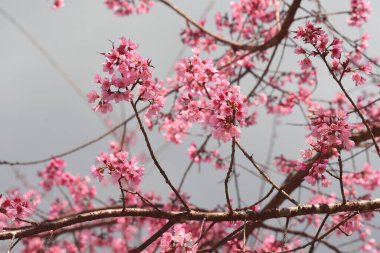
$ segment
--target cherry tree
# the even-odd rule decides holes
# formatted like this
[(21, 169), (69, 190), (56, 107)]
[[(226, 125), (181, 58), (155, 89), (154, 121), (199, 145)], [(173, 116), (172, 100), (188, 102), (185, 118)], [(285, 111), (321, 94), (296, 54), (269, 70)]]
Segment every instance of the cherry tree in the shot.
[[(6, 251), (63, 253), (74, 252), (158, 252), (162, 253), (199, 252), (380, 252), (379, 227), (375, 225), (380, 204), (380, 199), (376, 198), (380, 184), (379, 158), (380, 154), (379, 58), (368, 54), (370, 35), (362, 31), (371, 13), (378, 15), (367, 0), (336, 1), (340, 11), (329, 12), (320, 0), (232, 0), (228, 12), (215, 11), (212, 19), (196, 20), (168, 0), (104, 0), (105, 8), (124, 19), (136, 14), (148, 14), (155, 5), (163, 5), (184, 19), (183, 30), (179, 32), (182, 43), (192, 51), (175, 62), (174, 73), (162, 80), (154, 76), (155, 60), (139, 53), (138, 45), (133, 39), (121, 36), (110, 42), (109, 48), (102, 49), (102, 73), (94, 73), (92, 88), (86, 98), (96, 114), (103, 119), (121, 107), (128, 111), (127, 118), (99, 137), (63, 153), (32, 161), (0, 161), (3, 171), (38, 164), (39, 188), (10, 189), (0, 195), (0, 236)], [(290, 156), (282, 152), (274, 154), (269, 149), (267, 162), (258, 160), (250, 147), (262, 144), (247, 140), (256, 126), (268, 124), (268, 115), (283, 119), (295, 117), (303, 122), (292, 125), (303, 130), (298, 132), (305, 141), (299, 152)], [(197, 167), (201, 170), (214, 170), (222, 175), (224, 201), (213, 207), (196, 205), (189, 190), (184, 190), (184, 183), (197, 187), (197, 182), (188, 182), (188, 173)], [(78, 175), (67, 169), (65, 157), (110, 135), (114, 138), (93, 161), (87, 175)], [(182, 154), (183, 168), (175, 169), (183, 174), (180, 181), (173, 180), (158, 155), (158, 145), (151, 139), (154, 134), (162, 135), (168, 144), (174, 146), (187, 145), (187, 154)], [(161, 196), (159, 192), (146, 191), (142, 185), (148, 162), (153, 163), (162, 184), (170, 190), (169, 196)], [(259, 197), (242, 197), (245, 182), (238, 180), (242, 177), (250, 177), (250, 190), (260, 192)], [(118, 195), (99, 200), (99, 181), (101, 186), (117, 189)], [(342, 18), (351, 31), (360, 31), (358, 36), (345, 33), (334, 21)], [(54, 0), (52, 9), (75, 8), (75, 1), (65, 6), (64, 0)], [(316, 93), (326, 85), (336, 87), (339, 92), (331, 91), (321, 99)], [(136, 154), (133, 147), (138, 143), (144, 146), (144, 152)], [(274, 128), (270, 146), (275, 144), (278, 136)], [(136, 122), (139, 128), (131, 132), (127, 125)], [(289, 135), (284, 137), (291, 146), (293, 136)], [(291, 67), (284, 63), (284, 58), (295, 63)], [(47, 192), (54, 193), (54, 199), (45, 198)], [(320, 83), (321, 74), (326, 81)], [(193, 141), (188, 145), (185, 139)]]

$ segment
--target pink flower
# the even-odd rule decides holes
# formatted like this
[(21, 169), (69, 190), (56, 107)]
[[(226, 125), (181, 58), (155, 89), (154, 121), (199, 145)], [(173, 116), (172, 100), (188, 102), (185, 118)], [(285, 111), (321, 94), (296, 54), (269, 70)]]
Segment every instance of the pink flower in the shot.
[(303, 47), (298, 46), (294, 49), (294, 53), (297, 54), (303, 54), (307, 52), (302, 48)]
[(55, 0), (53, 5), (52, 8), (53, 9), (57, 9), (63, 7), (65, 4), (63, 0)]
[(365, 83), (366, 79), (359, 74), (355, 72), (354, 73), (353, 71), (352, 78), (356, 85), (361, 85)]
[(102, 181), (104, 178), (104, 174), (105, 170), (108, 170), (110, 175), (112, 179), (116, 182), (121, 178), (125, 179), (134, 186), (139, 185), (141, 181), (144, 174), (144, 169), (142, 166), (138, 166), (136, 159), (133, 157), (131, 160), (127, 161), (128, 153), (129, 152), (122, 151), (111, 154), (108, 154), (104, 152), (101, 152), (97, 159), (98, 162), (101, 163), (101, 166), (90, 166), (91, 173), (95, 178), (99, 178), (99, 181)]
[(360, 27), (365, 22), (366, 22), (371, 11), (371, 7), (370, 2), (366, 2), (365, 0), (351, 0), (351, 8), (350, 17), (347, 21), (350, 26), (355, 26)]
[(0, 194), (0, 214), (6, 215), (9, 220), (13, 221), (18, 218), (24, 218), (31, 215), (35, 210), (40, 198), (33, 190), (31, 190), (22, 195), (18, 189), (15, 189), (8, 192), (7, 196), (4, 197)]
[(312, 63), (310, 59), (309, 58), (305, 58), (302, 60), (298, 61), (299, 64), (301, 68), (302, 69), (304, 70), (312, 67)]
[(359, 71), (360, 70), (366, 73), (366, 74), (370, 74), (372, 70), (372, 67), (370, 62), (367, 62), (366, 64), (359, 67)]
[(118, 0), (105, 0), (105, 5), (106, 3), (107, 8), (113, 11), (115, 15), (120, 16), (126, 16), (132, 14), (134, 10), (137, 14), (142, 14), (147, 13), (151, 10), (150, 9), (154, 4), (155, 3), (149, 0), (139, 0), (139, 5), (136, 6), (135, 4), (125, 0), (122, 1)]
[(93, 90), (91, 91), (87, 94), (87, 98), (89, 103), (94, 103), (96, 100), (97, 98), (98, 100), (99, 96), (96, 92), (97, 91)]
[(96, 91), (92, 91), (87, 95), (89, 103), (95, 103), (99, 97), (100, 98), (98, 102), (94, 107), (94, 111), (99, 111), (103, 113), (111, 112), (113, 109), (112, 102), (118, 103), (122, 101), (131, 102), (134, 96), (133, 88), (138, 84), (138, 96), (140, 100), (148, 101), (152, 104), (147, 113), (147, 117), (158, 116), (158, 113), (163, 106), (165, 90), (161, 87), (162, 83), (152, 79), (152, 74), (150, 60), (142, 58), (136, 51), (137, 45), (133, 42), (123, 37), (119, 39), (120, 44), (116, 47), (114, 47), (107, 53), (101, 53), (105, 57), (105, 61), (103, 64), (103, 71), (111, 76), (103, 78), (98, 74), (94, 77), (94, 83), (99, 84), (101, 91), (97, 93)]
[(176, 224), (173, 228), (171, 234), (170, 232), (166, 232), (162, 235), (160, 243), (161, 250), (160, 253), (167, 253), (176, 252), (181, 253), (179, 252), (188, 253), (195, 253), (197, 250), (198, 246), (192, 244), (192, 234), (190, 233), (186, 233), (185, 228), (186, 228), (186, 224)]

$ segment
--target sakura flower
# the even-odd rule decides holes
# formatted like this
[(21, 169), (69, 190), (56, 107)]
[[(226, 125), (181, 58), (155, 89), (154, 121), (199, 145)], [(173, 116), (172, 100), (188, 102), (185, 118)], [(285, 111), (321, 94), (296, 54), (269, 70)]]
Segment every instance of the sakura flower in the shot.
[(352, 78), (356, 85), (361, 85), (365, 83), (366, 79), (359, 74), (355, 72), (354, 73), (353, 71)]
[(128, 183), (130, 183), (134, 186), (139, 185), (141, 181), (144, 174), (144, 169), (142, 166), (138, 166), (136, 159), (134, 158), (128, 161), (126, 160), (128, 156), (128, 152), (120, 151), (120, 152), (109, 154), (102, 152), (100, 154), (97, 158), (97, 160), (102, 166), (91, 166), (91, 173), (95, 178), (99, 178), (99, 181), (102, 181), (104, 177), (104, 173), (107, 169), (112, 179), (116, 182), (121, 178), (126, 179)]

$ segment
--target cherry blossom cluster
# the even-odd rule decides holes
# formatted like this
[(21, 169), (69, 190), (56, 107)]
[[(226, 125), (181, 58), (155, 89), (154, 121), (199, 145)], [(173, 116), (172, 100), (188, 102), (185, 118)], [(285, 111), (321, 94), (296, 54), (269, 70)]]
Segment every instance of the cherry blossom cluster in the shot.
[[(319, 55), (326, 60), (326, 56), (330, 54), (332, 60), (330, 68), (335, 72), (343, 74), (351, 72), (352, 74), (352, 79), (356, 85), (361, 85), (365, 83), (366, 79), (362, 75), (363, 73), (370, 74), (372, 69), (371, 64), (368, 62), (360, 64), (357, 59), (350, 57), (351, 54), (355, 58), (357, 54), (349, 53), (346, 54), (347, 59), (343, 59), (342, 41), (335, 37), (329, 44), (329, 38), (326, 32), (321, 27), (317, 27), (308, 20), (305, 25), (299, 27), (295, 34), (294, 38), (302, 39), (305, 44), (311, 44), (315, 50), (309, 51), (301, 47), (297, 47), (294, 52), (297, 54), (301, 54), (305, 55), (305, 58), (299, 61), (301, 69), (310, 69), (313, 65), (309, 57)], [(351, 68), (350, 61), (354, 62), (356, 66)]]
[[(243, 128), (256, 124), (259, 105), (263, 105), (268, 113), (287, 115), (293, 112), (295, 105), (306, 106), (311, 113), (306, 142), (310, 147), (301, 151), (302, 160), (288, 159), (281, 155), (275, 157), (275, 165), (278, 171), (291, 175), (284, 181), (283, 188), (290, 194), (287, 187), (300, 187), (303, 180), (313, 185), (320, 182), (324, 188), (333, 183), (326, 176), (326, 167), (335, 165), (329, 161), (336, 158), (341, 159), (341, 152), (350, 151), (356, 145), (352, 139), (352, 132), (361, 136), (368, 134), (362, 123), (352, 124), (348, 122), (348, 112), (354, 112), (354, 108), (343, 93), (339, 93), (329, 104), (332, 108), (326, 109), (313, 99), (312, 94), (317, 83), (317, 70), (312, 61), (314, 57), (319, 57), (326, 65), (333, 78), (341, 80), (348, 72), (356, 85), (363, 85), (373, 68), (363, 53), (368, 47), (368, 35), (364, 34), (357, 40), (348, 40), (337, 32), (331, 32), (339, 36), (330, 38), (325, 30), (309, 21), (295, 31), (294, 38), (302, 40), (303, 44), (295, 48), (294, 53), (303, 57), (299, 62), (299, 68), (285, 72), (280, 65), (274, 70), (280, 54), (277, 48), (292, 48), (293, 40), (280, 38), (276, 45), (257, 52), (239, 50), (230, 43), (221, 43), (224, 33), (233, 41), (251, 46), (265, 43), (276, 35), (287, 16), (285, 3), (275, 0), (236, 0), (230, 3), (230, 12), (225, 14), (218, 12), (215, 16), (217, 36), (192, 26), (190, 20), (181, 34), (182, 42), (193, 48), (193, 55), (178, 62), (175, 67), (176, 76), (163, 82), (153, 78), (151, 61), (137, 53), (137, 44), (122, 37), (107, 53), (100, 54), (106, 59), (103, 65), (103, 75), (96, 75), (94, 81), (98, 89), (87, 94), (88, 101), (95, 104), (94, 110), (107, 113), (112, 111), (114, 103), (129, 102), (135, 107), (140, 100), (148, 104), (144, 119), (149, 130), (157, 125), (167, 141), (179, 144), (193, 126), (208, 138), (201, 147), (192, 142), (187, 152), (192, 164), (213, 163), (215, 168), (227, 168), (235, 153), (223, 158), (217, 149), (205, 148), (211, 136), (222, 146), (223, 142), (239, 139)], [(157, 192), (145, 193), (139, 189), (145, 170), (136, 157), (129, 158), (124, 146), (133, 143), (134, 136), (124, 129), (123, 139), (111, 143), (109, 152), (101, 152), (90, 170), (93, 176), (105, 185), (108, 180), (119, 184), (123, 199), (123, 212), (127, 213), (131, 210), (153, 213), (158, 216), (147, 217), (140, 214), (81, 222), (65, 227), (43, 232), (38, 231), (40, 224), (28, 224), (29, 231), (37, 230), (36, 236), (22, 239), (23, 245), (19, 252), (32, 252), (64, 253), (110, 251), (118, 253), (125, 253), (142, 246), (148, 246), (140, 251), (150, 253), (195, 253), (217, 245), (219, 252), (254, 252), (258, 253), (292, 251), (296, 248), (310, 242), (308, 232), (321, 226), (323, 215), (311, 214), (288, 218), (289, 226), (272, 228), (282, 232), (274, 234), (268, 223), (247, 221), (261, 229), (241, 231), (244, 221), (221, 222), (208, 220), (198, 221), (186, 219), (198, 210), (203, 212), (226, 211), (228, 205), (224, 202), (211, 210), (190, 204), (190, 194), (170, 192), (164, 201)], [(87, 177), (75, 176), (66, 170), (66, 163), (61, 159), (53, 158), (38, 174), (41, 179), (40, 185), (44, 192), (59, 190), (63, 196), (54, 198), (46, 212), (35, 209), (40, 197), (33, 190), (22, 195), (18, 190), (10, 191), (7, 196), (0, 195), (0, 229), (5, 233), (13, 228), (8, 224), (28, 223), (24, 218), (32, 214), (43, 215), (42, 220), (49, 220), (79, 214), (84, 211), (95, 209), (108, 212), (120, 210), (120, 199), (116, 197), (105, 201), (95, 198), (96, 190)], [(370, 230), (366, 223), (373, 220), (375, 212), (360, 212), (349, 220), (350, 212), (330, 213), (319, 233), (325, 239), (311, 242), (325, 244), (328, 238), (322, 234), (340, 223), (339, 228), (334, 230), (337, 236), (356, 234), (361, 243), (357, 251), (380, 253), (380, 244), (370, 237)], [(367, 192), (377, 190), (380, 185), (380, 173), (368, 163), (360, 170), (348, 171), (346, 163), (341, 180), (342, 199), (369, 200), (372, 195)], [(153, 5), (153, 0), (105, 0), (105, 5), (118, 16), (126, 16), (135, 13), (148, 13)], [(374, 132), (380, 125), (380, 108), (376, 103), (379, 94), (372, 95), (364, 94), (354, 99), (362, 114), (368, 119), (370, 127)], [(371, 8), (367, 0), (351, 0), (351, 8), (347, 24), (359, 27), (367, 21)], [(253, 205), (236, 209), (259, 213), (261, 208), (269, 214), (282, 204), (286, 197), (273, 188), (264, 201), (268, 206)], [(311, 197), (307, 203), (317, 205), (343, 202), (334, 193), (326, 194), (311, 187)], [(162, 231), (167, 222), (160, 216), (166, 212), (175, 211), (181, 214), (181, 221), (174, 218), (170, 222), (184, 222)], [(318, 22), (324, 23), (324, 11), (310, 12), (304, 4), (296, 12), (317, 17)], [(202, 58), (200, 50), (215, 54), (222, 52), (216, 60)], [(167, 98), (174, 104), (164, 113), (165, 98), (171, 93), (173, 97)], [(179, 196), (187, 203), (191, 211), (185, 214)], [(65, 0), (54, 0), (53, 9), (62, 7)], [(255, 79), (255, 84), (242, 82), (245, 76)], [(236, 192), (240, 206), (239, 186), (236, 179)], [(308, 224), (304, 231), (298, 231), (303, 222)], [(228, 199), (228, 175), (224, 189)], [(73, 238), (60, 236), (68, 231)], [(216, 44), (226, 46), (225, 50), (218, 49)], [(166, 5), (181, 14), (179, 8)], [(206, 26), (206, 20), (200, 20), (200, 26)], [(345, 43), (354, 49), (347, 52)], [(298, 22), (298, 14), (290, 21)], [(331, 176), (338, 179), (333, 172), (328, 171)], [(222, 245), (217, 244), (221, 240), (227, 241)], [(166, 181), (170, 186), (170, 180), (164, 175)], [(97, 200), (102, 206), (94, 205)], [(238, 239), (243, 234), (245, 239)], [(123, 188), (122, 183), (130, 189)], [(308, 175), (304, 177), (307, 168)]]
[(352, 147), (354, 147), (354, 142), (350, 140), (352, 127), (346, 120), (348, 116), (345, 111), (339, 110), (320, 108), (312, 111), (311, 122), (311, 133), (308, 137), (306, 141), (312, 148), (302, 152), (303, 159), (311, 159), (313, 150), (318, 152), (322, 154), (327, 154), (330, 150), (335, 156), (339, 156), (338, 149), (342, 147), (347, 150), (351, 150)]
[[(217, 60), (216, 65), (220, 73), (226, 76), (227, 77), (234, 77), (238, 76), (239, 72), (239, 68), (243, 68), (241, 69), (248, 68), (246, 69), (252, 68), (255, 66), (252, 55), (248, 54), (248, 51), (234, 51), (230, 49), (226, 49), (223, 55)], [(258, 55), (259, 59), (261, 54), (260, 52), (256, 55)], [(264, 60), (268, 60), (266, 59), (261, 59)]]
[[(365, 58), (363, 55), (364, 52), (368, 49), (369, 45), (369, 41), (370, 37), (368, 33), (363, 33), (356, 41), (357, 45), (355, 49), (351, 52), (348, 52), (347, 55), (351, 62), (355, 63), (356, 65), (360, 65), (360, 62), (366, 59)], [(373, 59), (376, 60), (376, 58)]]
[(281, 252), (286, 250), (290, 250), (300, 245), (300, 241), (296, 238), (290, 242), (285, 245), (284, 244), (283, 240), (276, 240), (276, 238), (271, 234), (268, 235), (264, 237), (266, 238), (261, 242), (260, 249), (256, 252)]
[(276, 168), (279, 172), (287, 174), (292, 172), (295, 171), (302, 170), (304, 165), (304, 163), (303, 162), (299, 160), (287, 159), (282, 155), (275, 157), (275, 164)]
[(367, 163), (366, 163), (363, 168), (359, 171), (345, 174), (343, 177), (343, 181), (346, 189), (349, 189), (347, 193), (351, 195), (356, 196), (358, 195), (358, 191), (356, 189), (355, 185), (360, 186), (364, 189), (371, 191), (375, 190), (376, 188), (380, 187), (380, 170), (373, 170), (371, 165)]
[[(180, 114), (181, 118), (176, 117), (176, 120), (181, 120), (185, 122), (198, 123), (206, 127), (208, 126), (212, 128), (212, 133), (214, 138), (222, 140), (226, 142), (234, 137), (240, 138), (240, 130), (237, 125), (247, 126), (248, 112), (246, 102), (246, 97), (240, 93), (240, 87), (231, 85), (216, 69), (211, 59), (202, 60), (199, 56), (199, 50), (194, 49), (194, 56), (184, 59), (176, 65), (177, 75), (178, 81), (184, 85), (180, 90), (180, 94), (175, 103), (175, 111)], [(167, 132), (163, 124), (162, 129)]]
[[(228, 29), (228, 34), (242, 36), (248, 40), (255, 38), (258, 36), (266, 41), (270, 39), (274, 35), (277, 30), (276, 26), (264, 28), (276, 20), (276, 2), (263, 0), (254, 1), (246, 0), (240, 0), (235, 2), (231, 0), (230, 7), (232, 12), (229, 16), (228, 14), (222, 15), (219, 11), (215, 16), (215, 22), (218, 30)], [(258, 31), (258, 27), (262, 28)]]
[(38, 172), (38, 176), (41, 178), (40, 185), (45, 191), (51, 191), (53, 187), (64, 187), (68, 189), (69, 193), (73, 200), (76, 208), (83, 208), (92, 206), (91, 202), (96, 195), (96, 191), (95, 187), (91, 185), (89, 178), (87, 176), (83, 177), (79, 175), (74, 176), (69, 172), (65, 171), (66, 163), (62, 160), (57, 158), (53, 158), (47, 165), (44, 169)]
[(6, 196), (0, 195), (0, 217), (5, 216), (6, 218), (4, 222), (0, 221), (0, 231), (6, 225), (6, 221), (13, 221), (27, 217), (31, 215), (35, 211), (36, 207), (40, 200), (40, 196), (33, 190), (30, 190), (23, 194), (17, 189), (13, 189), (8, 192)]
[(186, 253), (192, 253), (197, 251), (198, 246), (193, 244), (192, 239), (192, 234), (190, 233), (186, 233), (186, 224), (178, 224), (174, 225), (172, 233), (168, 232), (165, 232), (162, 236), (160, 245), (161, 247), (161, 253), (181, 252)]
[[(106, 3), (107, 8), (113, 11), (115, 15), (120, 16), (126, 16), (132, 14), (134, 11), (138, 14), (144, 14), (149, 12), (151, 8), (154, 4), (154, 2), (150, 0), (135, 0), (137, 1), (131, 0), (105, 0), (105, 5)], [(138, 4), (135, 2), (139, 2)]]
[[(347, 117), (347, 113), (339, 109), (337, 110), (320, 108), (312, 111), (311, 122), (311, 132), (305, 141), (312, 147), (306, 150), (302, 150), (301, 154), (304, 159), (311, 159), (316, 152), (322, 155), (326, 155), (330, 152), (336, 157), (340, 156), (339, 150), (342, 148), (349, 150), (354, 146), (354, 142), (350, 139), (352, 126), (346, 121)], [(328, 159), (317, 159), (312, 165), (309, 175), (305, 180), (311, 184), (315, 184), (317, 179), (321, 177), (323, 186), (327, 186), (332, 182), (323, 175), (326, 170)]]
[(103, 53), (106, 60), (103, 64), (103, 71), (111, 75), (111, 79), (107, 77), (103, 78), (99, 75), (95, 76), (94, 82), (101, 85), (101, 91), (99, 95), (94, 89), (87, 96), (89, 102), (98, 104), (94, 108), (95, 111), (99, 111), (105, 113), (112, 111), (111, 101), (117, 103), (121, 101), (131, 102), (133, 98), (133, 90), (138, 84), (138, 99), (150, 102), (150, 107), (147, 113), (147, 117), (151, 117), (158, 114), (159, 109), (163, 107), (164, 100), (163, 96), (164, 91), (160, 89), (160, 82), (152, 80), (152, 66), (150, 60), (142, 58), (136, 51), (137, 45), (133, 42), (122, 37), (120, 40), (120, 45), (116, 48), (113, 46), (111, 50), (107, 53)]
[(187, 130), (191, 125), (191, 123), (187, 121), (184, 121), (182, 117), (180, 115), (176, 115), (174, 118), (172, 115), (165, 115), (164, 117), (163, 115), (163, 120), (160, 126), (160, 130), (168, 142), (172, 142), (178, 144), (182, 143), (182, 139), (185, 135), (187, 131)]
[(192, 143), (188, 149), (188, 155), (190, 159), (191, 160), (196, 163), (209, 163), (214, 162), (214, 167), (217, 169), (224, 169), (228, 168), (228, 163), (224, 162), (224, 161), (220, 155), (219, 150), (215, 149), (208, 151), (204, 148), (200, 149), (198, 149), (196, 144)]
[[(192, 28), (188, 23), (187, 26), (181, 33), (183, 43), (193, 48), (196, 47), (201, 49), (209, 53), (216, 50), (217, 48), (214, 38), (207, 34), (203, 31), (197, 28)], [(206, 20), (202, 19), (199, 23), (199, 25), (204, 26), (205, 26)]]
[(136, 159), (133, 158), (127, 162), (128, 152), (124, 151), (120, 151), (120, 152), (109, 154), (102, 152), (100, 154), (97, 158), (97, 161), (102, 165), (98, 166), (91, 166), (91, 172), (93, 176), (101, 181), (104, 179), (104, 174), (107, 170), (112, 179), (116, 182), (122, 178), (126, 179), (130, 183), (134, 186), (139, 185), (141, 181), (144, 174), (144, 170), (143, 166), (139, 166)]
[(361, 27), (363, 23), (367, 22), (368, 18), (368, 16), (371, 12), (372, 9), (369, 1), (361, 0), (351, 0), (350, 6), (351, 6), (350, 16), (347, 22), (350, 26), (354, 26)]

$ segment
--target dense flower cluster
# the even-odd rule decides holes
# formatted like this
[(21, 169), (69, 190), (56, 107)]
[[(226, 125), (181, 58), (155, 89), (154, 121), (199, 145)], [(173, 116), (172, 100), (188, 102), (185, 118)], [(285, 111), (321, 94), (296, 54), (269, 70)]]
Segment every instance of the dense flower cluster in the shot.
[(352, 126), (346, 121), (347, 117), (347, 113), (341, 110), (336, 110), (320, 108), (312, 112), (311, 121), (311, 133), (306, 141), (313, 148), (302, 152), (303, 158), (308, 159), (312, 158), (311, 153), (314, 150), (323, 154), (327, 154), (330, 150), (335, 156), (339, 156), (338, 150), (341, 145), (344, 149), (349, 150), (354, 146), (354, 142), (350, 139)]
[[(186, 28), (181, 32), (182, 40), (182, 42), (191, 47), (198, 47), (205, 51), (209, 53), (216, 50), (217, 48), (214, 38), (207, 34), (203, 31), (197, 28), (193, 28), (188, 24)], [(205, 26), (206, 20), (202, 19), (199, 23), (199, 25), (204, 26)]]
[[(40, 200), (40, 196), (34, 191), (30, 190), (23, 194), (22, 195), (18, 189), (10, 190), (6, 196), (0, 195), (0, 217), (4, 215), (8, 218), (6, 219), (12, 221), (19, 219), (25, 218), (34, 213), (36, 207)], [(5, 224), (0, 221), (0, 231), (2, 228)]]
[(44, 169), (38, 172), (38, 174), (41, 179), (40, 186), (46, 191), (50, 191), (54, 187), (63, 187), (67, 188), (70, 194), (74, 201), (76, 208), (80, 208), (91, 207), (92, 205), (91, 201), (92, 201), (96, 194), (96, 190), (94, 186), (92, 186), (88, 177), (83, 177), (79, 175), (74, 176), (69, 172), (65, 171), (66, 163), (62, 160), (57, 158), (53, 158)]
[(349, 173), (343, 176), (343, 180), (346, 188), (348, 192), (347, 193), (354, 196), (357, 196), (358, 192), (356, 189), (355, 185), (361, 186), (364, 189), (372, 191), (379, 187), (380, 187), (380, 170), (373, 170), (371, 165), (367, 163), (366, 163), (362, 169), (360, 171)]
[(117, 103), (121, 101), (131, 102), (133, 98), (133, 90), (138, 84), (138, 99), (150, 102), (150, 107), (147, 113), (147, 116), (151, 117), (158, 114), (158, 112), (163, 106), (164, 99), (163, 96), (163, 92), (160, 88), (160, 82), (152, 80), (151, 61), (143, 58), (135, 51), (137, 49), (137, 45), (133, 42), (122, 37), (120, 40), (120, 45), (116, 48), (113, 47), (108, 53), (103, 53), (106, 59), (103, 65), (103, 71), (111, 75), (111, 79), (107, 77), (103, 78), (99, 75), (95, 76), (94, 82), (101, 85), (101, 90), (100, 95), (94, 90), (90, 91), (87, 96), (90, 103), (95, 103), (97, 100), (97, 104), (94, 108), (95, 111), (99, 111), (105, 113), (112, 111), (112, 107), (111, 102), (113, 101)]
[(111, 177), (115, 182), (122, 178), (126, 179), (130, 183), (135, 186), (139, 185), (141, 181), (144, 174), (144, 168), (138, 165), (135, 157), (128, 161), (126, 160), (128, 156), (128, 152), (121, 151), (116, 153), (110, 154), (103, 152), (97, 157), (97, 161), (102, 165), (100, 166), (92, 166), (90, 170), (93, 176), (101, 181), (103, 180), (105, 171), (107, 170)]
[(351, 9), (350, 16), (348, 20), (348, 24), (351, 26), (356, 26), (361, 27), (364, 22), (367, 22), (369, 14), (371, 13), (371, 6), (370, 2), (363, 0), (351, 0)]
[(150, 0), (139, 0), (135, 1), (127, 0), (105, 0), (105, 5), (106, 3), (107, 8), (113, 11), (115, 15), (120, 16), (126, 16), (131, 14), (135, 11), (138, 14), (144, 14), (149, 12), (151, 8), (154, 4), (154, 2)]
[[(311, 132), (305, 141), (312, 147), (306, 150), (302, 150), (301, 154), (304, 159), (311, 159), (316, 152), (322, 155), (326, 155), (330, 152), (336, 157), (340, 156), (339, 150), (342, 148), (349, 150), (354, 146), (354, 142), (350, 139), (352, 126), (346, 121), (347, 113), (341, 110), (326, 109), (320, 108), (319, 109), (312, 111), (311, 122)], [(317, 159), (312, 165), (312, 169), (310, 170), (309, 175), (305, 180), (312, 184), (315, 184), (317, 179), (321, 177), (323, 186), (327, 186), (332, 182), (323, 175), (326, 170), (326, 167), (328, 163), (328, 159)]]
[[(230, 7), (232, 11), (231, 15), (226, 14), (222, 15), (219, 11), (215, 16), (215, 22), (217, 26), (218, 30), (222, 31), (224, 28), (228, 29), (229, 34), (235, 35), (236, 34), (241, 34), (244, 38), (248, 40), (259, 36), (264, 39), (269, 40), (275, 33), (278, 27), (274, 26), (268, 28), (262, 28), (276, 20), (276, 8), (277, 4), (275, 1), (257, 0), (259, 1), (241, 0), (238, 1), (231, 1)], [(260, 27), (263, 29), (258, 30), (258, 27)]]
[(240, 87), (231, 85), (216, 69), (211, 59), (202, 60), (199, 56), (199, 50), (194, 49), (194, 56), (184, 59), (176, 65), (178, 81), (185, 85), (180, 90), (180, 95), (175, 104), (175, 110), (179, 113), (181, 117), (176, 119), (185, 122), (198, 123), (212, 128), (213, 137), (220, 140), (227, 141), (234, 137), (240, 138), (240, 130), (237, 125), (247, 126), (248, 113), (247, 109), (246, 98), (240, 92)]
[[(304, 25), (299, 27), (295, 34), (294, 38), (302, 39), (305, 44), (311, 44), (316, 51), (309, 51), (301, 47), (297, 47), (294, 52), (297, 54), (302, 54), (306, 57), (298, 62), (302, 70), (303, 69), (307, 69), (312, 67), (312, 62), (309, 57), (319, 55), (326, 60), (326, 56), (330, 54), (332, 60), (330, 68), (334, 71), (343, 75), (350, 72), (352, 73), (352, 79), (356, 85), (361, 85), (365, 83), (366, 79), (362, 75), (362, 73), (369, 74), (372, 69), (371, 64), (368, 62), (361, 64), (357, 61), (363, 57), (358, 57), (356, 53), (347, 52), (347, 58), (343, 59), (342, 41), (335, 37), (332, 42), (329, 43), (329, 38), (326, 32), (320, 27), (315, 26), (314, 24), (309, 21)], [(355, 67), (350, 66), (350, 61), (355, 62)], [(365, 44), (363, 50), (365, 49)], [(359, 50), (361, 50), (359, 45)]]
[(161, 249), (161, 253), (169, 253), (173, 252), (184, 253), (191, 253), (196, 252), (198, 247), (192, 243), (192, 234), (190, 233), (186, 233), (185, 228), (186, 228), (186, 224), (177, 224), (173, 227), (173, 231), (172, 233), (168, 232), (165, 232), (162, 236), (160, 245), (162, 250)]

